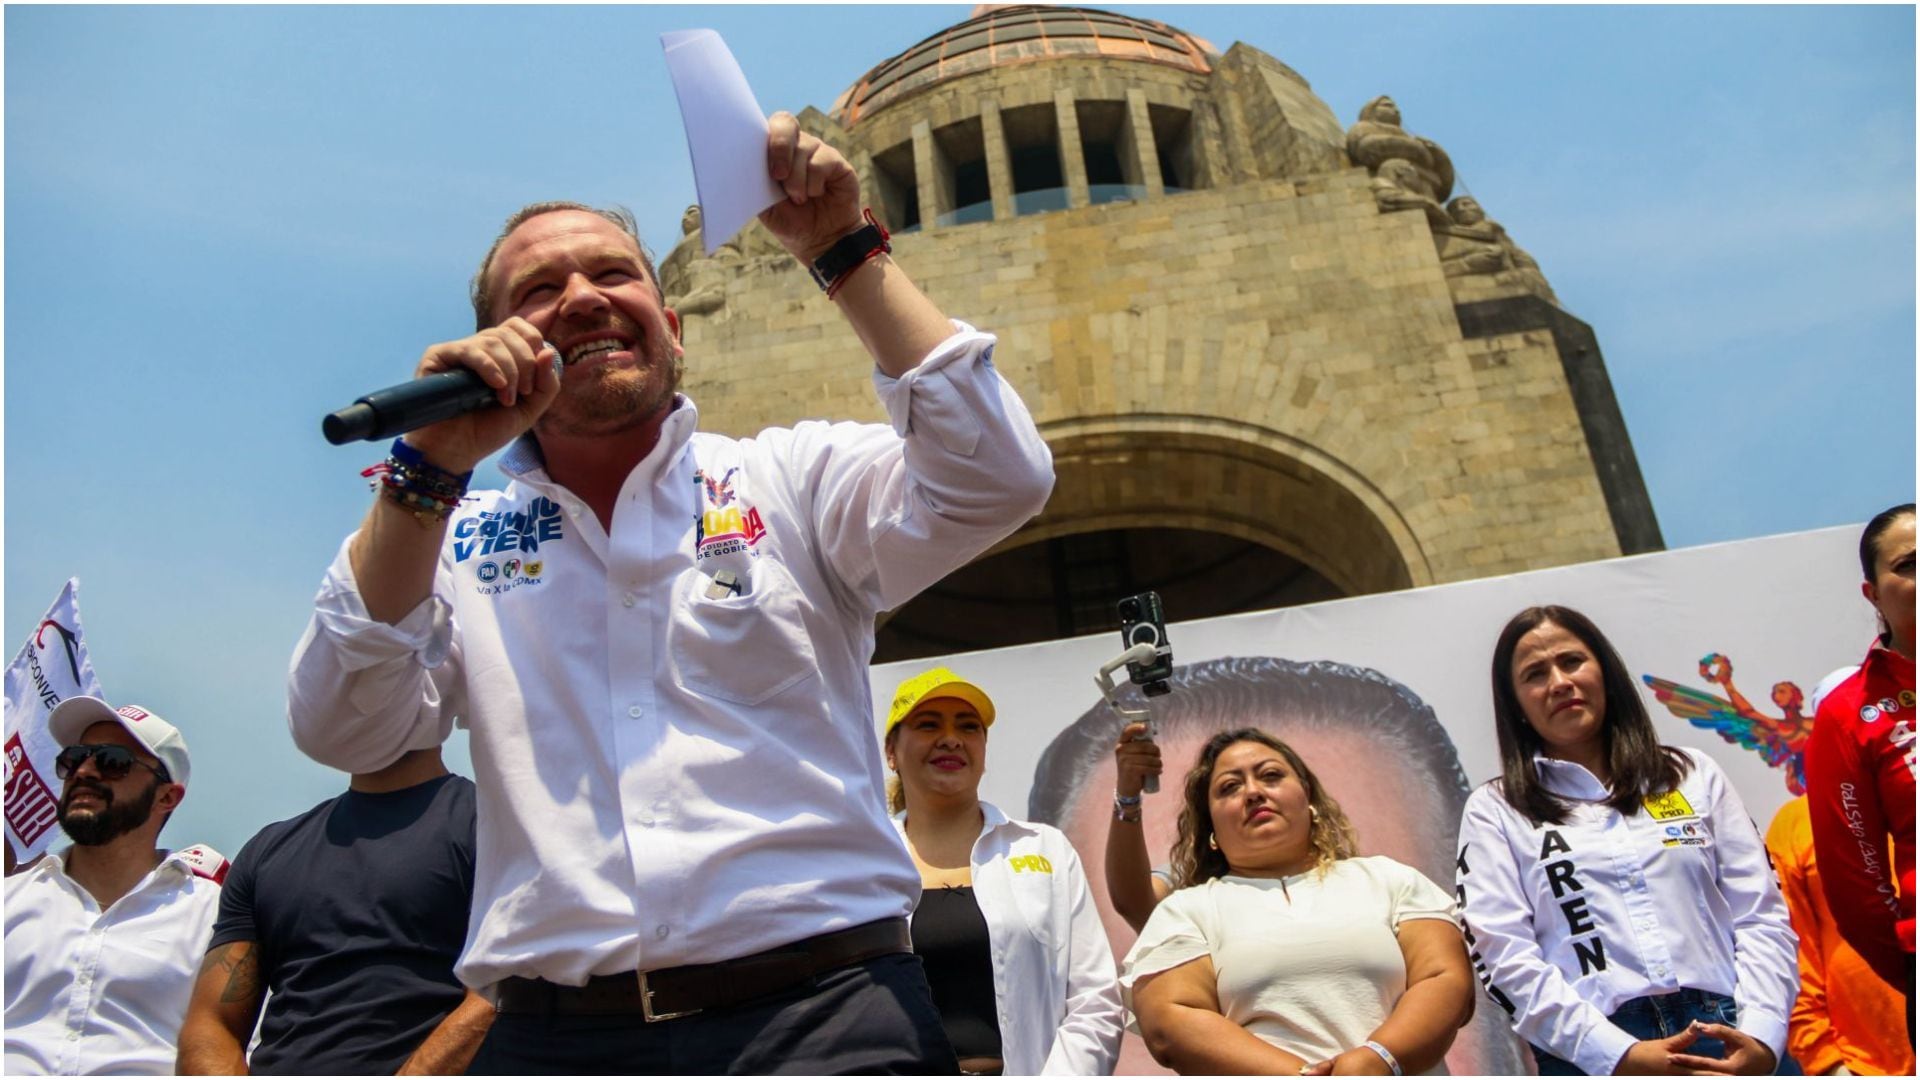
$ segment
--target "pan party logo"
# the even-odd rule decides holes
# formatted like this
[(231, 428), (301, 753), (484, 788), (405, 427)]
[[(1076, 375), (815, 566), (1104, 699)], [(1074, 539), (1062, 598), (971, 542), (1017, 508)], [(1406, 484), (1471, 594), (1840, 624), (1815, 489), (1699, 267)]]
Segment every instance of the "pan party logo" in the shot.
[(475, 568), (476, 590), (481, 595), (501, 595), (516, 588), (538, 585), (543, 581), (544, 560), (523, 560), (516, 558), (510, 558), (502, 562), (487, 560), (482, 562)]

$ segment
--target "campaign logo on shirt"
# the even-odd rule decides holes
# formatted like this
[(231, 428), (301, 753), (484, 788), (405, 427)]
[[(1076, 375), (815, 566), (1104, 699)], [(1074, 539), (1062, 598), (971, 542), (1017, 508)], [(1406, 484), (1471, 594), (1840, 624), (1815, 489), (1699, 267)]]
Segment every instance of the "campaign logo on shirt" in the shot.
[(536, 552), (541, 543), (564, 540), (562, 513), (558, 502), (539, 496), (528, 503), (525, 509), (486, 511), (456, 520), (453, 530), (453, 553), (456, 564), (473, 558)]
[(736, 466), (717, 479), (698, 469), (694, 474), (694, 482), (701, 490), (707, 508), (696, 517), (695, 552), (697, 561), (723, 555), (744, 552), (757, 555), (757, 543), (768, 533), (758, 510), (747, 505), (734, 490), (733, 479), (738, 470)]
[(1665, 826), (1664, 832), (1663, 847), (1687, 846), (1704, 846), (1708, 843), (1705, 831), (1701, 826), (1691, 823)]
[(705, 476), (704, 471), (696, 471), (696, 481), (703, 485), (709, 506), (717, 508), (723, 508), (730, 504), (735, 497), (732, 485), (732, 478), (738, 470), (738, 466), (728, 470), (725, 475), (717, 479)]
[(516, 558), (510, 558), (500, 562), (490, 560), (482, 563), (475, 570), (476, 590), (480, 595), (487, 596), (504, 594), (516, 588), (541, 584), (543, 580), (544, 560), (523, 560)]
[(1667, 821), (1683, 818), (1698, 817), (1697, 813), (1678, 790), (1647, 797), (1643, 805), (1651, 818), (1657, 821)]

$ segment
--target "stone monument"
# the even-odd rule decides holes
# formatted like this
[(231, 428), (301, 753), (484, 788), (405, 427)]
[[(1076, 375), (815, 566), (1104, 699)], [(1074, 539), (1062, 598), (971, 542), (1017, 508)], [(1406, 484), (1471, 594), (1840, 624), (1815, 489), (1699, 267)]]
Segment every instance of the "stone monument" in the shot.
[[(951, 314), (997, 333), (996, 365), (1021, 390), (1054, 454), (1059, 482), (1045, 512), (1006, 542), (883, 620), (876, 656), (897, 659), (1106, 631), (1119, 595), (1158, 587), (1179, 619), (1496, 575), (1659, 549), (1662, 540), (1593, 329), (1560, 306), (1536, 264), (1467, 197), (1452, 201), (1456, 163), (1433, 141), (1409, 132), (1392, 98), (1369, 101), (1350, 130), (1288, 64), (1242, 42), (1224, 50), (1165, 23), (1078, 7), (991, 8), (873, 65), (826, 111), (806, 108), (800, 122), (847, 151), (905, 269)], [(809, 418), (881, 420), (860, 345), (806, 275), (754, 248), (754, 230), (709, 261), (685, 240), (661, 268), (668, 292), (705, 315), (686, 319), (687, 385), (707, 428), (740, 435)]]

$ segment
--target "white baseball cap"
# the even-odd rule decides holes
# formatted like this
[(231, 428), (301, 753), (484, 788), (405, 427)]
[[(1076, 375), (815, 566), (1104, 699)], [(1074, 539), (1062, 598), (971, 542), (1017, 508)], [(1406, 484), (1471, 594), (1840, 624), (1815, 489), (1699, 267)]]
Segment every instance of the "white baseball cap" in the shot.
[(88, 727), (102, 721), (117, 723), (164, 765), (171, 781), (185, 786), (189, 780), (190, 764), (187, 746), (179, 729), (141, 706), (127, 705), (115, 709), (102, 699), (88, 695), (65, 699), (49, 713), (48, 730), (60, 747), (79, 743)]

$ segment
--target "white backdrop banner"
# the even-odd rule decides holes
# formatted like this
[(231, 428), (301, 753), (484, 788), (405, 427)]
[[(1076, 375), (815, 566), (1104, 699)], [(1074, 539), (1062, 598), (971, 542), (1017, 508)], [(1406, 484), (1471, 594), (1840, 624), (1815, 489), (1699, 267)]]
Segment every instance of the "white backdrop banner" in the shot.
[[(1491, 702), (1491, 655), (1496, 636), (1512, 614), (1532, 605), (1559, 604), (1583, 611), (1607, 634), (1631, 670), (1663, 742), (1703, 749), (1724, 767), (1760, 829), (1799, 788), (1799, 752), (1811, 723), (1810, 697), (1824, 675), (1861, 660), (1877, 630), (1872, 610), (1860, 596), (1857, 525), (1641, 556), (1258, 613), (1169, 624), (1175, 667), (1174, 691), (1151, 702), (1166, 763), (1161, 792), (1145, 803), (1149, 851), (1163, 865), (1176, 830), (1182, 776), (1207, 736), (1236, 726), (1263, 726), (1294, 746), (1356, 825), (1363, 852), (1388, 855), (1418, 868), (1451, 892), (1459, 812), (1467, 792), (1500, 772)], [(1130, 946), (1134, 934), (1110, 911), (1101, 869), (1114, 784), (1112, 749), (1122, 722), (1100, 701), (1093, 675), (1123, 648), (1118, 633), (880, 666), (871, 671), (875, 714), (881, 716), (897, 682), (939, 663), (983, 687), (997, 705), (981, 795), (1010, 814), (1062, 827), (1079, 851), (1116, 950)], [(1502, 1011), (1485, 1002), (1447, 1060), (1453, 1072), (1526, 1072)], [(1157, 1071), (1131, 1036), (1121, 1071)], [(1162, 594), (1170, 619), (1179, 615), (1180, 596)], [(1142, 699), (1129, 687), (1122, 698), (1136, 707)]]
[(54, 777), (54, 758), (60, 749), (46, 729), (47, 716), (55, 705), (71, 696), (102, 694), (84, 644), (77, 602), (77, 579), (70, 579), (4, 674), (5, 787), (4, 806), (6, 841), (21, 864), (43, 853), (56, 835), (58, 781)]

